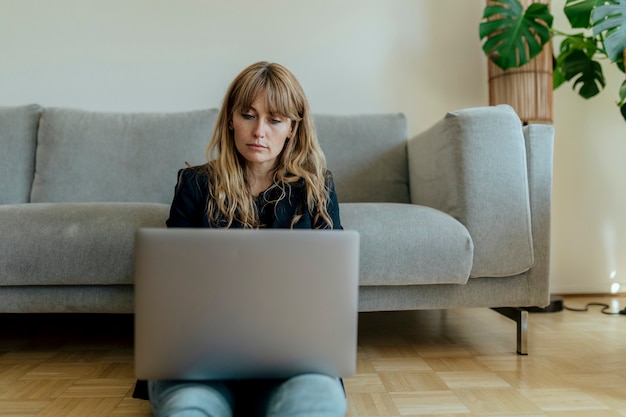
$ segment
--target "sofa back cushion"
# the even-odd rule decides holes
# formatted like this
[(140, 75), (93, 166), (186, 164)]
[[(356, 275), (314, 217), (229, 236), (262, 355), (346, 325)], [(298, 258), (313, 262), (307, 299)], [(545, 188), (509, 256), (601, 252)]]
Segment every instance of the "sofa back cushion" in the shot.
[(38, 124), (42, 109), (38, 104), (18, 107), (0, 107), (0, 204), (16, 204), (28, 202), (33, 178)]
[[(177, 172), (187, 162), (193, 165), (205, 163), (205, 152), (217, 115), (216, 109), (177, 113), (108, 113), (56, 108), (50, 108), (43, 111), (39, 130), (36, 169), (31, 196), (31, 202), (150, 202), (171, 203)], [(407, 154), (407, 121), (403, 114), (376, 114), (372, 115), (315, 115), (315, 121), (320, 142), (335, 180), (338, 196), (341, 202), (409, 202)]]
[(339, 202), (388, 202), (409, 203), (407, 143), (408, 131), (406, 117), (402, 114), (375, 114), (373, 115), (315, 115), (315, 122), (321, 146), (326, 156), (329, 169), (333, 172)]
[(171, 203), (177, 178), (177, 171), (185, 166), (185, 162), (195, 165), (205, 163), (205, 152), (217, 115), (217, 110), (213, 109), (176, 113), (108, 113), (56, 108), (45, 109), (41, 117), (36, 156), (36, 169), (31, 196), (31, 202), (144, 202)]

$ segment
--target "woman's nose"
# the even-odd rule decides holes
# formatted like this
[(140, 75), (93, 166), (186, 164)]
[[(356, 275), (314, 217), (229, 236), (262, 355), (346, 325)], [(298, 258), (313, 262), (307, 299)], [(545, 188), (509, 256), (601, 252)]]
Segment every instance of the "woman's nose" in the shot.
[(265, 129), (266, 128), (265, 123), (261, 118), (259, 118), (255, 126), (253, 133), (255, 137), (260, 137), (260, 138), (264, 137)]

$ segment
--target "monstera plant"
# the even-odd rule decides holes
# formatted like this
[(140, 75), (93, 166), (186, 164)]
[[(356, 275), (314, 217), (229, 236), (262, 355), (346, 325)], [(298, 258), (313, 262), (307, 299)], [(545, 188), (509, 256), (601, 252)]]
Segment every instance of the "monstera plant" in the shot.
[[(567, 0), (563, 10), (573, 30), (582, 30), (575, 33), (566, 33), (552, 27), (554, 19), (547, 4), (531, 3), (525, 10), (519, 0), (490, 0), (485, 8), (479, 31), (485, 54), (499, 67), (504, 70), (523, 66), (539, 54), (550, 40), (561, 38), (560, 46), (553, 59), (553, 88), (557, 88), (566, 82), (571, 82), (574, 90), (582, 97), (588, 99), (598, 94), (606, 85), (604, 74), (600, 62), (607, 60), (623, 73), (626, 50), (626, 0)], [(617, 104), (626, 120), (626, 79), (619, 89)]]

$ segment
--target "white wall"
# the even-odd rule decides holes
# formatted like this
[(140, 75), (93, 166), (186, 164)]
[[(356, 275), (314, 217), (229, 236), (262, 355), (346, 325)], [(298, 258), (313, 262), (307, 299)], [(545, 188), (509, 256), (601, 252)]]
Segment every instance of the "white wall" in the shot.
[[(453, 108), (485, 104), (483, 61), (475, 28), (468, 35), (460, 35), (452, 29), (459, 27), (467, 15), (477, 22), (481, 12), (480, 1), (440, 0), (319, 0), (212, 1), (206, 0), (0, 0), (0, 104), (40, 103), (46, 106), (74, 106), (96, 110), (149, 111), (174, 111), (219, 105), (228, 83), (245, 66), (259, 60), (277, 61), (289, 67), (301, 81), (316, 112), (342, 113), (400, 111), (407, 112), (413, 130), (418, 130)], [(446, 14), (452, 6), (457, 10), (453, 17)]]
[[(555, 91), (555, 108), (554, 123), (556, 130), (555, 146), (552, 239), (552, 286), (555, 292), (604, 293), (610, 292), (613, 284), (620, 284), (620, 292), (626, 292), (626, 123), (622, 118), (616, 105), (619, 87), (625, 77), (612, 66), (604, 65), (604, 72), (607, 79), (606, 89), (597, 96), (588, 100), (583, 99), (575, 93), (570, 85), (564, 85)], [(555, 16), (554, 27), (570, 33), (569, 25), (562, 12), (566, 0), (552, 0), (552, 9)]]
[[(486, 64), (476, 32), (485, 0), (210, 0), (0, 0), (0, 105), (17, 105), (36, 102), (44, 106), (65, 106), (108, 111), (176, 111), (219, 106), (228, 83), (245, 66), (258, 60), (278, 61), (291, 69), (303, 84), (315, 113), (405, 112), (411, 133), (416, 133), (440, 119), (448, 110), (488, 104)], [(552, 280), (554, 292), (609, 292), (610, 282), (620, 281), (626, 289), (625, 261), (626, 213), (625, 188), (626, 127), (612, 103), (616, 80), (602, 96), (587, 103), (575, 96), (566, 85), (554, 96), (556, 137)], [(553, 10), (559, 10), (564, 0), (553, 0)]]

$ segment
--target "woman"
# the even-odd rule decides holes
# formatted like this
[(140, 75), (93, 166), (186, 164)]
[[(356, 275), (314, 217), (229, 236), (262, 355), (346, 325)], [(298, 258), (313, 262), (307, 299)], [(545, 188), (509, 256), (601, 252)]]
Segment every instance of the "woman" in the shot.
[[(326, 169), (325, 158), (319, 146), (306, 97), (296, 78), (284, 67), (276, 63), (259, 62), (248, 67), (237, 76), (228, 89), (207, 152), (208, 164), (185, 169), (180, 172), (167, 226), (172, 227), (341, 229), (338, 204), (331, 175)], [(339, 379), (317, 374), (304, 374), (285, 380), (187, 381), (148, 381), (148, 390), (155, 416), (229, 416), (233, 415), (302, 416), (344, 416), (346, 411), (346, 399)]]

